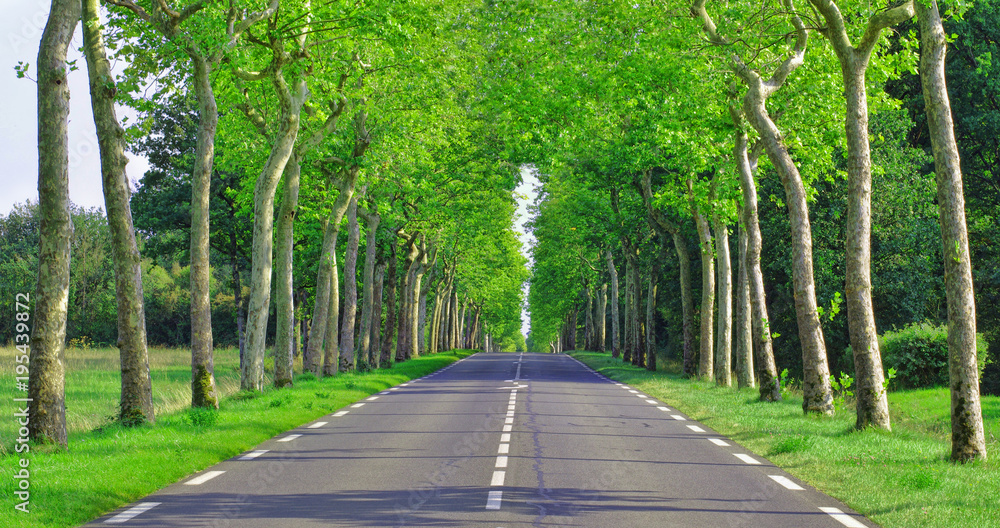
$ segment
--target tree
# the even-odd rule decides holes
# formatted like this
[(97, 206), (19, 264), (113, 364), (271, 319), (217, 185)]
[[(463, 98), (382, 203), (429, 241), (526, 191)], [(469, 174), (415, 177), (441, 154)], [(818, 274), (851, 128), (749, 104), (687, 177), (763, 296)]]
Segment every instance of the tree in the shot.
[(114, 109), (116, 88), (105, 49), (97, 0), (82, 0), (84, 48), (88, 69), (92, 107), (100, 148), (102, 180), (108, 223), (111, 232), (115, 269), (118, 338), (117, 345), (120, 351), (121, 391), (118, 417), (120, 422), (130, 425), (155, 420), (148, 360), (146, 326), (139, 252), (136, 240), (129, 200), (131, 192), (125, 170), (128, 161), (125, 155), (124, 131), (119, 122)]
[(53, 0), (39, 47), (37, 66), (38, 121), (39, 255), (38, 277), (34, 295), (34, 308), (29, 359), (30, 370), (28, 388), (29, 437), (36, 441), (66, 445), (64, 352), (69, 288), (70, 248), (73, 227), (70, 217), (67, 121), (69, 110), (68, 68), (66, 62), (67, 50), (80, 14), (81, 2), (70, 0)]

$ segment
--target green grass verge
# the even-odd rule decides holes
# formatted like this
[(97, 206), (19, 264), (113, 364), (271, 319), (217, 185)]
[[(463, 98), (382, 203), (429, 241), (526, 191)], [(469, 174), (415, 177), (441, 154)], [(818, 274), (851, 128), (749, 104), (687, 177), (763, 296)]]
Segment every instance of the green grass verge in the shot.
[(782, 403), (758, 403), (756, 389), (735, 390), (717, 387), (712, 383), (689, 380), (673, 372), (648, 372), (595, 352), (578, 352), (571, 355), (605, 375), (658, 398), (725, 435), (819, 489), (839, 499), (886, 528), (1000, 526), (1000, 509), (996, 495), (1000, 492), (1000, 445), (1000, 397), (983, 397), (983, 410), (990, 462), (959, 465), (950, 463), (950, 422), (948, 389), (942, 388), (889, 393), (894, 432), (854, 431), (855, 413), (849, 409), (840, 409), (835, 417), (803, 416), (801, 396), (788, 395)]
[[(272, 437), (374, 393), (443, 368), (474, 351), (456, 351), (417, 358), (372, 372), (343, 374), (320, 380), (306, 374), (297, 378), (294, 387), (257, 394), (237, 393), (222, 399), (219, 412), (198, 412), (188, 409), (161, 414), (155, 424), (128, 429), (112, 424), (87, 431), (70, 432), (68, 449), (62, 450), (47, 446), (32, 446), (30, 457), (30, 514), (21, 513), (14, 510), (15, 480), (10, 477), (18, 471), (19, 455), (9, 454), (0, 458), (0, 493), (4, 504), (0, 514), (0, 526), (51, 528), (77, 526), (218, 462), (232, 457)], [(69, 397), (75, 391), (67, 380), (67, 402), (84, 407), (104, 408), (93, 400), (110, 401), (113, 409), (118, 397), (119, 386), (99, 382), (86, 398), (77, 393), (73, 401)], [(76, 370), (82, 379), (115, 378), (101, 363), (94, 368)], [(4, 428), (14, 421), (11, 413), (5, 413)], [(5, 436), (2, 441), (9, 446), (11, 438)], [(6, 408), (14, 404), (9, 398)]]

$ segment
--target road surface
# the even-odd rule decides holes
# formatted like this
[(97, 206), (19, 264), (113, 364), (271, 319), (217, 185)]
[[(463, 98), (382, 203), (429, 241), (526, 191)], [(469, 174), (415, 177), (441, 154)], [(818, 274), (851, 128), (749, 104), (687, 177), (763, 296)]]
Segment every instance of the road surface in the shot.
[(275, 528), (282, 527), (572, 527), (616, 528), (669, 527), (862, 527), (875, 525), (836, 500), (813, 489), (667, 404), (599, 375), (569, 356), (545, 354), (476, 354), (428, 376), (388, 390), (274, 438), (255, 448), (87, 524), (93, 528), (110, 526)]

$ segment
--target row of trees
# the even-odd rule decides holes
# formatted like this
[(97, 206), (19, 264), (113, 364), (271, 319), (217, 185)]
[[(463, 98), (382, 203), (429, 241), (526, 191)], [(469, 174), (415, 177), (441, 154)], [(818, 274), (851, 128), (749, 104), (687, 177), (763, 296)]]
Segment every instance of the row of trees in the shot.
[[(30, 435), (36, 440), (66, 444), (62, 359), (66, 340), (73, 224), (67, 190), (65, 49), (81, 16), (95, 118), (101, 151), (109, 244), (114, 270), (117, 337), (122, 369), (121, 419), (124, 424), (153, 421), (147, 350), (149, 334), (143, 289), (157, 270), (190, 277), (186, 291), (192, 355), (192, 406), (218, 407), (212, 362), (216, 331), (212, 277), (225, 270), (234, 309), (225, 324), (235, 321), (241, 352), (241, 389), (264, 390), (266, 346), (272, 344), (274, 386), (293, 384), (293, 358), (301, 351), (304, 371), (319, 375), (386, 365), (425, 353), (456, 348), (512, 349), (519, 344), (521, 285), (528, 276), (512, 226), (518, 170), (504, 159), (505, 143), (483, 108), (484, 90), (478, 75), (483, 38), (472, 6), (442, 2), (363, 2), (348, 4), (282, 0), (181, 3), (109, 0), (103, 21), (97, 0), (71, 1), (53, 0), (36, 67), (39, 92), (39, 178), (37, 278), (30, 360)], [(126, 148), (147, 155), (152, 167), (132, 197), (124, 170)], [(115, 104), (131, 105), (142, 118), (125, 129), (115, 114)], [(110, 71), (109, 55), (127, 65), (121, 75)]]
[[(516, 27), (526, 38), (505, 40), (507, 55), (534, 58), (506, 67), (533, 81), (507, 101), (519, 110), (508, 125), (521, 128), (529, 114), (541, 140), (529, 155), (541, 160), (543, 187), (532, 226), (537, 240), (529, 298), (533, 349), (607, 348), (635, 364), (655, 368), (658, 334), (680, 359), (685, 373), (725, 385), (758, 386), (761, 400), (780, 399), (779, 369), (790, 368), (800, 377), (805, 413), (834, 413), (830, 363), (854, 374), (858, 428), (891, 429), (877, 330), (925, 319), (948, 322), (952, 403), (952, 458), (961, 461), (986, 458), (979, 398), (972, 257), (992, 250), (969, 245), (968, 224), (976, 236), (996, 237), (996, 202), (977, 203), (967, 223), (959, 149), (973, 147), (988, 160), (997, 158), (977, 138), (958, 144), (945, 85), (945, 34), (937, 2), (910, 1), (878, 5), (823, 0), (720, 3), (697, 0), (690, 3), (543, 3), (518, 11)], [(976, 31), (993, 31), (996, 10), (984, 0), (960, 24), (978, 55), (960, 57), (950, 68), (992, 67)], [(978, 287), (981, 299), (995, 296), (997, 259), (985, 259)], [(998, 181), (981, 158), (964, 164), (974, 180)], [(891, 95), (922, 98), (905, 112)], [(997, 332), (993, 314), (981, 317), (991, 338)], [(957, 110), (982, 127), (977, 108)], [(995, 90), (986, 86), (981, 94), (995, 98)]]

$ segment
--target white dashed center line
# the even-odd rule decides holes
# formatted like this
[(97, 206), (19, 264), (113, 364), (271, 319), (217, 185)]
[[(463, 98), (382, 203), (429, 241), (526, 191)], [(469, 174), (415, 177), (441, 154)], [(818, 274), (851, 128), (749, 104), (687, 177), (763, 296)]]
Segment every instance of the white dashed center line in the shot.
[(505, 471), (496, 470), (498, 471), (494, 471), (491, 482), (490, 486), (503, 486), (505, 478)]
[(353, 408), (358, 408), (363, 406), (366, 404), (363, 402), (359, 403), (357, 403), (350, 406)]
[(861, 523), (854, 518), (837, 508), (831, 507), (820, 507), (819, 509), (825, 513), (826, 513), (845, 526), (852, 528), (865, 528), (865, 525)]
[(156, 506), (162, 504), (159, 502), (142, 502), (135, 506), (104, 521), (104, 523), (123, 523), (151, 509)]
[(672, 417), (672, 418), (679, 421), (686, 421), (686, 418), (680, 415), (675, 414), (670, 416)]
[(507, 467), (508, 457), (505, 455), (501, 455), (497, 456), (495, 467), (498, 468), (505, 468)]
[(800, 486), (786, 477), (777, 475), (767, 475), (772, 479), (787, 489), (792, 490), (804, 490), (804, 488)]
[(225, 471), (217, 470), (215, 471), (209, 471), (184, 483), (186, 485), (200, 485), (226, 472)]
[(332, 416), (336, 417), (340, 417), (345, 415), (349, 413), (349, 411), (345, 410), (341, 410), (343, 411), (339, 411)]
[(301, 434), (291, 434), (276, 441), (281, 442), (289, 442), (293, 440), (302, 436)]
[(649, 404), (654, 405), (657, 403), (655, 400), (650, 399), (646, 399), (645, 402)]
[(249, 453), (238, 458), (238, 460), (250, 460), (259, 457), (269, 451), (267, 450), (256, 450)]
[(499, 446), (498, 451), (499, 454), (508, 454), (509, 452), (509, 444), (505, 443), (501, 443)]
[(373, 401), (378, 399), (380, 397), (378, 396), (372, 396), (368, 398), (367, 397), (366, 401)]
[(667, 412), (671, 411), (670, 410), (668, 407), (662, 406), (658, 406), (657, 408), (662, 411)]
[(501, 438), (500, 442), (503, 443), (510, 442), (511, 435), (509, 433), (501, 434)]
[(499, 510), (501, 505), (502, 499), (502, 491), (498, 490), (489, 492), (488, 499), (486, 506), (486, 510)]
[(695, 425), (688, 425), (687, 427), (691, 430), (695, 432), (703, 433), (706, 431), (705, 430)]
[(729, 446), (731, 444), (729, 444), (723, 440), (715, 438), (709, 438), (709, 441), (718, 446), (725, 447)]
[(324, 426), (328, 424), (328, 422), (317, 422), (307, 427), (313, 429), (319, 428)]
[(748, 464), (757, 465), (761, 465), (761, 462), (746, 454), (734, 453), (734, 456), (738, 458)]

